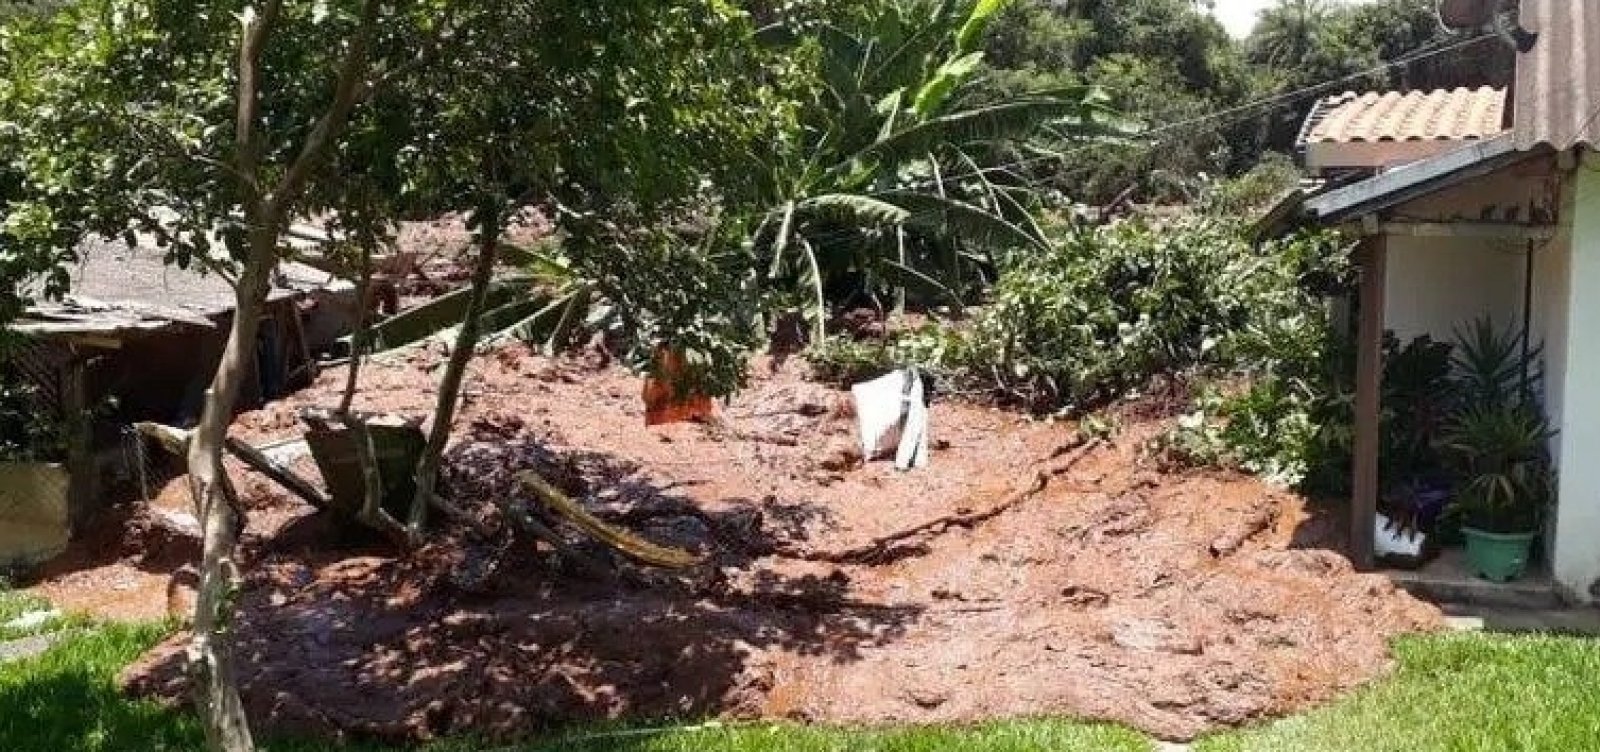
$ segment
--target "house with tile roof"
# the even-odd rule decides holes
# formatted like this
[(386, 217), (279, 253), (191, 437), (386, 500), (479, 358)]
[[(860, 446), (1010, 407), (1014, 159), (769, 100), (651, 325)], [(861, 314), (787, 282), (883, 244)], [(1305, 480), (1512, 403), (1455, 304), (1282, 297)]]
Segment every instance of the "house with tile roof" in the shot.
[[(1520, 0), (1521, 41), (1511, 90), (1351, 94), (1320, 102), (1301, 132), (1301, 149), (1313, 170), (1360, 178), (1328, 181), (1331, 187), (1274, 212), (1278, 223), (1339, 227), (1359, 237), (1357, 434), (1350, 520), (1353, 556), (1360, 565), (1373, 565), (1374, 517), (1378, 503), (1382, 342), (1386, 331), (1406, 340), (1423, 335), (1452, 342), (1459, 327), (1482, 317), (1528, 332), (1531, 342), (1542, 345), (1544, 379), (1540, 398), (1557, 434), (1548, 442), (1557, 473), (1557, 499), (1543, 534), (1543, 578), (1534, 580), (1568, 602), (1592, 603), (1600, 599), (1600, 322), (1600, 3), (1568, 0)], [(1501, 43), (1489, 33), (1484, 44)]]

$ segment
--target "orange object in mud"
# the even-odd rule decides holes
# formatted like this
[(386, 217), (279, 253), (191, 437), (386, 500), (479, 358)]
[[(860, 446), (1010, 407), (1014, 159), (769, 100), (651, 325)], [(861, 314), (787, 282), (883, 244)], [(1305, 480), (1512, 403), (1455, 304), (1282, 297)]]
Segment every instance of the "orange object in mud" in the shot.
[(689, 390), (683, 390), (679, 385), (686, 370), (686, 365), (680, 353), (662, 348), (655, 353), (656, 364), (655, 373), (647, 377), (643, 389), (642, 397), (646, 408), (646, 425), (651, 426), (681, 422), (701, 421), (711, 418), (714, 412), (712, 397)]

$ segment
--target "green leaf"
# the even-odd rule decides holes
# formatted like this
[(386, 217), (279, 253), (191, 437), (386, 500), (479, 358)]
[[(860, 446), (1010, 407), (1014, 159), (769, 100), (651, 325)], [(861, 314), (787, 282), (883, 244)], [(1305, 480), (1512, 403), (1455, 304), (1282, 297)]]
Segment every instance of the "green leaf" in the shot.
[(802, 201), (799, 205), (799, 210), (828, 217), (847, 223), (870, 226), (893, 226), (902, 224), (912, 219), (912, 211), (894, 203), (863, 195), (851, 194), (826, 194)]
[(891, 192), (883, 195), (885, 199), (910, 212), (905, 224), (962, 238), (979, 245), (990, 246), (1026, 246), (1048, 252), (1049, 246), (1045, 240), (999, 215), (962, 201), (926, 193), (908, 192)]
[(833, 170), (837, 171), (845, 165), (878, 156), (886, 165), (896, 165), (910, 159), (917, 159), (941, 146), (1024, 139), (1037, 132), (1045, 125), (1056, 120), (1085, 116), (1088, 110), (1082, 102), (1062, 99), (1043, 99), (1018, 102), (1010, 102), (968, 110), (932, 119), (901, 131), (888, 138), (876, 141)]
[(876, 140), (883, 140), (892, 135), (898, 124), (905, 91), (904, 89), (896, 89), (895, 91), (878, 102), (875, 109), (879, 115), (883, 116), (884, 120)]
[(993, 16), (1010, 4), (1011, 0), (978, 0), (971, 14), (958, 32), (956, 38), (957, 51), (967, 53), (980, 49), (989, 24)]
[(930, 117), (944, 105), (956, 88), (972, 74), (983, 61), (984, 53), (980, 51), (971, 53), (949, 61), (942, 65), (933, 78), (920, 89), (914, 101), (914, 108), (920, 118), (925, 119)]

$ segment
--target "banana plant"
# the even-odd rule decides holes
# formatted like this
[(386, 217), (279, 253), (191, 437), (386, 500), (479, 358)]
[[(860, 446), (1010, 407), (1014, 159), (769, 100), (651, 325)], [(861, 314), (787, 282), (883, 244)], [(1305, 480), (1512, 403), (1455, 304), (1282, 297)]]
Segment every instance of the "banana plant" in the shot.
[(1017, 153), (1005, 147), (1037, 140), (1058, 143), (1063, 135), (1097, 136), (1116, 129), (1104, 95), (1090, 87), (1053, 90), (975, 105), (969, 94), (982, 84), (983, 38), (992, 19), (1009, 0), (891, 0), (868, 18), (851, 21), (780, 24), (761, 30), (761, 41), (814, 63), (816, 85), (800, 115), (799, 136), (758, 162), (767, 174), (771, 206), (758, 225), (753, 242), (769, 285), (802, 289), (811, 301), (814, 336), (820, 342), (830, 303), (866, 298), (881, 308), (880, 293), (893, 289), (901, 306), (908, 286), (926, 289), (957, 305), (993, 265), (997, 250), (1046, 246), (1046, 241), (1031, 217), (1040, 200), (1022, 170), (999, 155)]

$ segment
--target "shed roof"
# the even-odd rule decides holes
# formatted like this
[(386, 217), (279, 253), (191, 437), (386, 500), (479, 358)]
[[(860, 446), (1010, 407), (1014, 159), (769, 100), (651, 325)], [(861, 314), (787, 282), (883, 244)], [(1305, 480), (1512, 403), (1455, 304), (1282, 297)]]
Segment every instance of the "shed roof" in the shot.
[(1563, 151), (1577, 145), (1600, 147), (1600, 3), (1593, 0), (1521, 0), (1521, 26), (1538, 35), (1530, 51), (1518, 55), (1514, 107), (1514, 130), (1517, 149), (1527, 150), (1547, 145)]
[(1490, 87), (1475, 89), (1459, 88), (1450, 90), (1374, 93), (1348, 92), (1319, 101), (1308, 118), (1301, 140), (1302, 144), (1415, 141), (1471, 141), (1492, 137), (1505, 131), (1506, 90)]
[[(196, 268), (182, 269), (165, 263), (165, 252), (148, 246), (131, 246), (121, 241), (96, 238), (84, 241), (77, 249), (78, 260), (68, 268), (70, 294), (60, 300), (35, 302), (11, 328), (15, 331), (42, 336), (63, 335), (89, 335), (111, 337), (162, 330), (176, 326), (213, 327), (213, 319), (234, 309), (234, 291), (228, 282), (217, 275), (205, 273)], [(286, 264), (294, 274), (280, 274), (281, 281), (269, 290), (268, 301), (273, 302), (296, 297), (322, 274), (298, 264)]]

